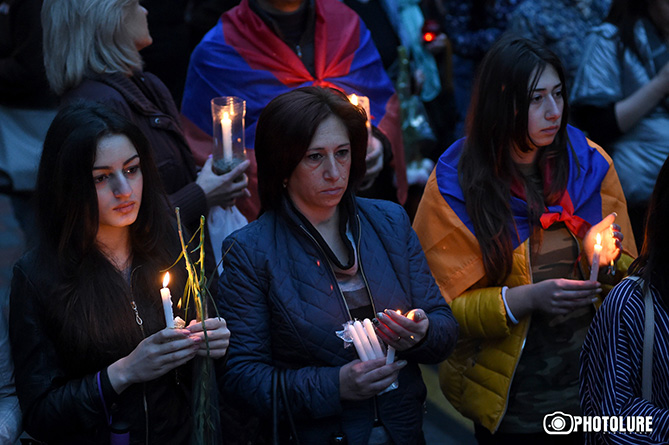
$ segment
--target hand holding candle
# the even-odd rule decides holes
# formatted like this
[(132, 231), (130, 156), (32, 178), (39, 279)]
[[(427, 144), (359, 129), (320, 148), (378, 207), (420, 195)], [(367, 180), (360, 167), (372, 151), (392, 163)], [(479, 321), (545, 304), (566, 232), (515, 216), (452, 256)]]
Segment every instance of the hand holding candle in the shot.
[(361, 322), (357, 320), (349, 322), (345, 325), (345, 331), (346, 336), (353, 344), (362, 362), (385, 357), (384, 353), (370, 319), (365, 319)]
[[(340, 382), (343, 389), (348, 378), (342, 376), (355, 372), (362, 371), (368, 377), (367, 372), (383, 366), (373, 361), (384, 358), (384, 354), (373, 326), (369, 319), (365, 319), (361, 322), (358, 320), (347, 322), (344, 326), (344, 331), (338, 333), (344, 340), (352, 342), (360, 359), (360, 362), (352, 362), (340, 369)], [(363, 399), (369, 397), (378, 393), (379, 395), (397, 388), (398, 384), (395, 377), (392, 381), (388, 381), (388, 384), (383, 391), (373, 390), (369, 395), (363, 396)], [(348, 390), (342, 389), (342, 397), (356, 399), (361, 396), (361, 388), (354, 390)], [(393, 364), (395, 357), (395, 350), (392, 346), (388, 346), (385, 366)], [(395, 366), (405, 367), (406, 362), (400, 361)], [(398, 368), (390, 375), (396, 375)], [(362, 369), (359, 365), (364, 365)]]
[(591, 258), (591, 272), (589, 278), (592, 281), (598, 281), (599, 270), (602, 265), (609, 266), (609, 274), (622, 252), (622, 247), (623, 236), (620, 226), (615, 223), (616, 213), (611, 213), (598, 223), (592, 226), (585, 236), (583, 240), (584, 251), (587, 258)]
[(410, 311), (405, 316), (399, 311), (386, 310), (382, 313), (378, 313), (374, 323), (379, 335), (387, 345), (399, 351), (404, 351), (416, 345), (423, 339), (427, 332), (429, 325), (429, 319), (423, 310), (418, 308)]
[(170, 278), (169, 272), (166, 272), (163, 282), (163, 286), (160, 290), (167, 328), (175, 328), (174, 322), (174, 318), (172, 309), (172, 305), (171, 294), (168, 286)]

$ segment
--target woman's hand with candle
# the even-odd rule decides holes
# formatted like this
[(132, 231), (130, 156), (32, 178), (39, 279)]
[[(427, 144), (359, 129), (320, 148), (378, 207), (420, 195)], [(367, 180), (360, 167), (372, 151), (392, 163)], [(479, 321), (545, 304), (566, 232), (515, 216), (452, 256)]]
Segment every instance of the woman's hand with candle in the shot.
[(622, 247), (623, 236), (620, 226), (614, 223), (616, 217), (616, 213), (611, 213), (596, 225), (592, 226), (583, 239), (583, 249), (589, 263), (592, 264), (592, 260), (595, 248), (597, 234), (601, 234), (601, 242), (602, 248), (600, 253), (599, 264), (600, 267), (605, 267), (616, 261), (620, 256), (622, 252)]
[[(244, 173), (251, 163), (247, 160), (243, 161), (229, 172), (222, 175), (218, 175), (212, 170), (213, 160), (209, 156), (198, 176), (196, 182), (204, 191), (207, 201), (207, 205), (210, 207), (217, 205), (226, 208), (234, 205), (236, 199), (242, 197), (251, 196), (247, 189), (248, 179)], [(236, 182), (235, 181), (239, 176), (243, 176), (241, 180)]]
[(373, 322), (379, 334), (386, 344), (393, 347), (398, 351), (404, 351), (414, 346), (424, 338), (427, 332), (429, 325), (429, 320), (425, 312), (421, 309), (414, 309), (408, 312), (405, 316), (398, 312), (386, 309), (383, 313), (379, 313)]
[(109, 381), (118, 395), (133, 384), (149, 381), (162, 376), (171, 370), (183, 365), (195, 356), (200, 347), (201, 339), (197, 337), (190, 337), (191, 332), (186, 329), (166, 328), (142, 340), (129, 355), (122, 358), (111, 364), (108, 368)]
[(363, 362), (359, 360), (355, 360), (341, 367), (339, 372), (340, 394), (341, 400), (366, 400), (380, 393), (390, 386), (398, 377), (399, 371), (408, 363), (402, 360), (386, 365), (384, 357)]
[(203, 326), (206, 328), (209, 354), (212, 358), (217, 359), (222, 357), (226, 354), (229, 344), (230, 332), (227, 327), (225, 319), (216, 317), (206, 319), (202, 322), (198, 323), (193, 319), (187, 328), (190, 332), (190, 338), (197, 337), (200, 341), (197, 355), (203, 356), (207, 356), (207, 342), (205, 342)]

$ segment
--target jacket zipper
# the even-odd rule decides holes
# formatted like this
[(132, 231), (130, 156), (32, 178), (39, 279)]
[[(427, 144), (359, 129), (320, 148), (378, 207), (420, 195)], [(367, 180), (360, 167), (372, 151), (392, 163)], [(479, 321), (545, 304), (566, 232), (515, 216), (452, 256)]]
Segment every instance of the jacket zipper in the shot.
[(358, 224), (358, 236), (356, 242), (356, 255), (358, 259), (358, 263), (360, 272), (368, 294), (371, 304), (374, 315), (375, 317), (377, 313), (375, 307), (374, 300), (371, 291), (371, 289), (368, 283), (364, 270), (361, 259), (360, 251), (360, 247), (362, 227), (359, 215), (356, 213), (356, 217)]
[[(336, 275), (332, 265), (326, 254), (316, 240), (302, 224), (300, 227), (304, 232), (313, 242), (318, 248), (329, 267), (331, 277), (336, 285), (337, 292), (348, 314), (349, 320), (353, 320), (348, 305), (336, 279)], [(360, 253), (360, 249), (361, 233), (362, 229), (359, 215), (356, 214), (358, 225), (358, 235), (356, 241), (356, 254), (358, 265), (372, 308), (374, 314), (376, 315), (376, 311), (374, 301), (372, 295), (362, 264)]]
[[(365, 287), (367, 291), (374, 315), (376, 315), (376, 311), (373, 297), (365, 274), (363, 269), (360, 252), (360, 247), (362, 227), (359, 215), (356, 213), (356, 217), (358, 224), (358, 232), (356, 242), (356, 254), (358, 265)], [(308, 236), (318, 248), (328, 265), (331, 275), (335, 282), (338, 294), (345, 307), (348, 314), (349, 320), (353, 321), (347, 302), (336, 279), (333, 267), (322, 248), (311, 234), (306, 229), (302, 224), (300, 227)], [(376, 395), (373, 399), (374, 424), (380, 421), (378, 414), (378, 401)]]
[[(130, 286), (131, 296), (131, 306), (134, 312), (135, 316), (135, 320), (139, 327), (144, 339), (146, 336), (143, 325), (143, 321), (140, 316), (138, 310), (136, 303), (134, 299), (134, 295), (132, 281), (133, 283), (132, 277), (137, 268), (134, 268), (131, 274), (129, 286)], [(149, 420), (148, 405), (146, 393), (146, 382), (142, 382), (142, 395), (143, 405), (145, 416), (145, 443), (148, 444), (149, 442)]]

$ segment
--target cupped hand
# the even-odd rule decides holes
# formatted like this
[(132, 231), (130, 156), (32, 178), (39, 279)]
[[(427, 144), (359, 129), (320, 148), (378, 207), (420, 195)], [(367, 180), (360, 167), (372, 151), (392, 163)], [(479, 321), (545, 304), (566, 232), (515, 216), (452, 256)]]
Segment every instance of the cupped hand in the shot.
[[(210, 318), (198, 323), (193, 320), (187, 328), (190, 332), (190, 338), (199, 338), (199, 346), (197, 355), (203, 356), (207, 356), (207, 343), (208, 341), (209, 356), (215, 359), (223, 357), (226, 353), (229, 345), (230, 333), (224, 319), (216, 317), (217, 318)], [(204, 335), (203, 322), (207, 335), (207, 342), (205, 342)]]
[(413, 309), (404, 316), (395, 311), (386, 309), (384, 312), (379, 312), (373, 322), (376, 330), (379, 335), (387, 345), (392, 346), (399, 351), (403, 351), (412, 347), (421, 341), (426, 334), (429, 326), (429, 320), (426, 313), (421, 309)]
[(366, 400), (376, 395), (384, 390), (394, 382), (398, 378), (399, 372), (408, 362), (402, 360), (386, 365), (384, 357), (363, 362), (359, 360), (355, 360), (341, 367), (339, 372), (340, 396), (341, 400)]
[(198, 176), (196, 182), (204, 191), (207, 201), (208, 207), (219, 206), (226, 208), (234, 205), (236, 199), (242, 197), (250, 195), (247, 189), (248, 183), (248, 178), (244, 173), (251, 163), (247, 160), (243, 161), (226, 174), (218, 175), (212, 169), (213, 162), (212, 157), (208, 158)]
[(592, 226), (583, 239), (583, 248), (590, 265), (592, 261), (597, 234), (600, 234), (601, 238), (602, 249), (599, 262), (599, 266), (607, 266), (616, 261), (621, 255), (623, 246), (622, 242), (624, 237), (621, 231), (620, 226), (614, 223), (617, 214), (615, 212), (608, 215), (596, 225)]
[(186, 329), (174, 329), (166, 328), (142, 340), (129, 355), (120, 359), (108, 367), (108, 374), (113, 388), (119, 394), (132, 384), (153, 380), (184, 364), (193, 358), (199, 349), (201, 340), (197, 337), (190, 337), (190, 331)]

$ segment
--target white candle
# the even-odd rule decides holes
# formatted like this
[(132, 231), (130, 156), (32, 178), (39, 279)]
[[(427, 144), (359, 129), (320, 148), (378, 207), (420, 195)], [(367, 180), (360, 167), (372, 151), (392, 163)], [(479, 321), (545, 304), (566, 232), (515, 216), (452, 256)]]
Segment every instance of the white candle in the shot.
[(383, 351), (379, 343), (376, 333), (370, 320), (365, 318), (363, 322), (364, 327), (366, 331), (373, 350), (375, 354), (376, 358), (381, 358), (384, 356)]
[(228, 163), (232, 161), (232, 143), (231, 120), (227, 112), (224, 112), (221, 121), (222, 131), (223, 153), (223, 157), (224, 161)]
[(370, 359), (375, 359), (376, 356), (369, 339), (360, 321), (356, 320), (353, 325), (356, 332), (359, 338), (366, 355)]
[(355, 94), (351, 94), (349, 97), (349, 101), (356, 106), (361, 106), (365, 110), (368, 120), (372, 120), (371, 119), (370, 105), (368, 97), (364, 96), (358, 96)]
[(368, 97), (364, 96), (358, 96), (355, 94), (351, 94), (348, 98), (351, 103), (356, 106), (361, 106), (365, 111), (367, 116), (367, 120), (366, 125), (369, 133), (371, 134), (371, 116), (370, 103)]
[(395, 358), (395, 348), (391, 346), (388, 346), (387, 351), (386, 361), (386, 365), (393, 363)]
[(600, 254), (602, 249), (601, 238), (601, 234), (598, 233), (596, 236), (596, 243), (594, 247), (594, 252), (592, 260), (590, 277), (590, 281), (597, 281), (598, 277), (599, 270)]
[[(388, 344), (387, 351), (386, 360), (386, 364), (389, 364), (394, 362), (395, 356), (395, 348), (389, 345)], [(395, 311), (397, 314), (402, 315), (402, 313), (400, 309), (399, 309)]]
[(167, 286), (169, 283), (169, 274), (170, 273), (166, 272), (163, 282), (163, 286), (160, 290), (162, 300), (166, 323), (167, 328), (175, 328), (174, 319), (172, 309), (172, 303), (170, 290)]
[(362, 361), (368, 361), (369, 359), (363, 347), (360, 339), (353, 325), (348, 324), (346, 327), (349, 333), (349, 335), (352, 339), (357, 352), (359, 356)]

